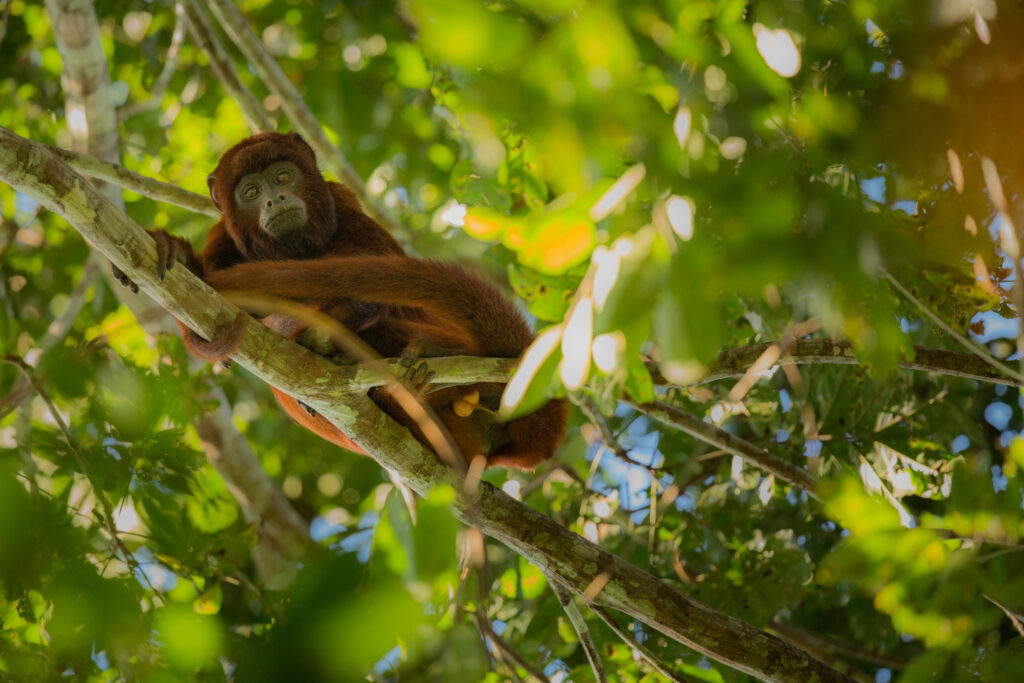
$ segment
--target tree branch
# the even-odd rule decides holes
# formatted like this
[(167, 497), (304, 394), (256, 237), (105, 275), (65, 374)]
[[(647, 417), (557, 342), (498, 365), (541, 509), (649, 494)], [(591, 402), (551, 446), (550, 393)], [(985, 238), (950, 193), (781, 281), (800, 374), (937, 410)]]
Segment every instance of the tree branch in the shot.
[(978, 358), (1003, 375), (1011, 377), (1019, 383), (1024, 381), (1024, 374), (1009, 367), (991, 355), (987, 348), (962, 334), (923, 303), (901, 284), (894, 276), (887, 272), (884, 275), (887, 281), (902, 295), (938, 326), (964, 346), (974, 352)]
[[(1012, 386), (1024, 385), (1012, 376), (993, 366), (977, 354), (914, 346), (915, 360), (899, 362), (901, 368)], [(856, 357), (850, 342), (822, 339), (804, 339), (793, 341), (787, 352), (772, 366), (818, 364), (864, 365)], [(765, 343), (725, 350), (720, 353), (716, 362), (704, 377), (692, 384), (698, 385), (724, 379), (741, 377), (768, 348), (778, 342)], [(657, 363), (648, 363), (648, 369), (652, 371), (655, 384), (664, 385), (672, 384), (660, 372)]]
[(577, 634), (581, 645), (598, 683), (608, 683), (604, 665), (589, 629), (580, 611), (574, 602), (569, 592), (557, 581), (549, 578), (549, 584)]
[(739, 457), (814, 496), (814, 478), (806, 471), (776, 455), (756, 446), (745, 440), (662, 401), (656, 401), (641, 404), (632, 400), (625, 400), (628, 405), (668, 425), (676, 428), (702, 441)]
[(195, 0), (185, 0), (184, 9), (192, 35), (198, 47), (208, 54), (211, 67), (230, 96), (236, 102), (246, 119), (252, 132), (273, 130), (274, 126), (264, 107), (241, 81), (234, 67), (230, 56), (211, 25), (202, 4)]
[(150, 178), (129, 170), (118, 164), (104, 161), (89, 155), (47, 145), (36, 142), (65, 161), (75, 171), (91, 177), (106, 181), (154, 200), (174, 205), (204, 215), (220, 218), (220, 214), (207, 196), (185, 190), (175, 185)]
[(118, 110), (118, 120), (122, 122), (136, 115), (159, 107), (170, 81), (177, 69), (181, 48), (184, 42), (185, 30), (185, 24), (181, 2), (175, 4), (175, 24), (172, 34), (170, 44), (165, 54), (163, 67), (160, 74), (154, 82), (149, 97), (145, 100), (126, 105)]
[[(702, 604), (636, 566), (586, 540), (485, 482), (481, 484), (475, 501), (459, 497), (452, 508), (458, 518), (505, 544), (591, 602), (625, 613), (702, 654), (744, 673), (769, 681), (850, 681), (846, 677), (781, 639)], [(0, 127), (0, 179), (65, 217), (77, 230), (138, 283), (141, 290), (206, 338), (234, 322), (239, 310), (185, 269), (173, 269), (162, 282), (156, 279), (156, 252), (152, 239), (45, 148)], [(396, 473), (417, 493), (424, 496), (437, 484), (461, 490), (462, 479), (366, 397), (337, 391), (337, 368), (331, 362), (285, 339), (252, 320), (233, 359), (261, 379), (306, 402), (352, 438), (388, 471)]]
[(590, 609), (624, 642), (628, 645), (645, 661), (660, 674), (674, 683), (688, 683), (688, 679), (668, 668), (656, 655), (643, 645), (631, 634), (616, 621), (608, 611), (600, 607), (590, 605)]

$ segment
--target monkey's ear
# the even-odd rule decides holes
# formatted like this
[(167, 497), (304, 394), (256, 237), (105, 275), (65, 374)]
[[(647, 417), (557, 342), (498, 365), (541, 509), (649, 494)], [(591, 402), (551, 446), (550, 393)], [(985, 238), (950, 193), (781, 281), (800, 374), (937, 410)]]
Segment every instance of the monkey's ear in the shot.
[(218, 198), (216, 188), (216, 176), (209, 174), (207, 180), (210, 197), (212, 202), (217, 209), (223, 213), (223, 209)]
[(311, 158), (315, 159), (315, 153), (311, 147), (297, 132), (292, 132), (288, 135), (291, 139), (308, 152)]

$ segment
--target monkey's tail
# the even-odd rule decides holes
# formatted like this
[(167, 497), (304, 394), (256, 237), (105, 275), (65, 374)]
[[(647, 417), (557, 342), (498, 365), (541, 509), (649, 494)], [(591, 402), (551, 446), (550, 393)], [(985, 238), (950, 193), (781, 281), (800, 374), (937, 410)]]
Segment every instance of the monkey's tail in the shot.
[(499, 357), (517, 357), (532, 342), (532, 334), (524, 318), (494, 285), (457, 264), (399, 256), (352, 256), (323, 258), (311, 260), (258, 261), (242, 264), (207, 274), (206, 282), (219, 291), (254, 291), (264, 295), (302, 301), (332, 303), (348, 299), (422, 309), (442, 319), (450, 320), (470, 332), (480, 345), (480, 355)]

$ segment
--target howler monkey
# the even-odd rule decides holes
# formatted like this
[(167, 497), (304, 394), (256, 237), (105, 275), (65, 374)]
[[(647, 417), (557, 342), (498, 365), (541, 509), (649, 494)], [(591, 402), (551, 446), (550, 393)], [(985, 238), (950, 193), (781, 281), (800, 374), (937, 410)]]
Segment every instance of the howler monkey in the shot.
[[(188, 242), (161, 231), (152, 231), (160, 255), (159, 274), (179, 261), (217, 290), (245, 291), (292, 300), (330, 315), (350, 329), (384, 357), (399, 356), (414, 348), (437, 354), (518, 357), (533, 339), (522, 314), (490, 283), (455, 264), (408, 257), (388, 232), (363, 212), (351, 190), (321, 177), (312, 148), (297, 134), (263, 133), (248, 137), (227, 151), (208, 180), (210, 196), (224, 217), (210, 229), (204, 251), (196, 255)], [(563, 400), (554, 400), (529, 415), (498, 426), (488, 413), (495, 408), (504, 386), (493, 382), (428, 392), (425, 397), (468, 459), (478, 454), (487, 455), (489, 464), (529, 470), (552, 455), (566, 432), (567, 406)], [(364, 452), (327, 420), (284, 393), (272, 388), (282, 406), (300, 424), (346, 449)], [(195, 354), (211, 361), (227, 357), (241, 328), (208, 343), (183, 326), (186, 345)], [(370, 396), (390, 414), (423, 438), (414, 424), (382, 391)], [(294, 338), (302, 329), (294, 329), (287, 335)]]

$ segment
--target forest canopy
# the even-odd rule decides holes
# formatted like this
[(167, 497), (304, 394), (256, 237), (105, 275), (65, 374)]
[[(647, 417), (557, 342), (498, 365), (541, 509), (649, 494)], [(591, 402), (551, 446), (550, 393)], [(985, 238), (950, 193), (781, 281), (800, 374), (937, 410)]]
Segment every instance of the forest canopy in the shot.
[[(0, 681), (74, 680), (333, 681), (1019, 681), (1024, 670), (1024, 344), (1020, 228), (1024, 223), (1023, 7), (994, 0), (399, 0), (152, 0), (0, 1)], [(252, 323), (230, 363), (206, 363), (187, 353), (174, 318), (209, 339), (247, 303), (219, 295), (181, 266), (158, 278), (152, 231), (165, 230), (201, 249), (220, 212), (208, 198), (207, 177), (230, 146), (258, 131), (298, 132), (311, 147), (326, 178), (343, 183), (412, 256), (463, 263), (496, 284), (524, 313), (538, 336), (521, 358), (423, 357), (435, 386), (507, 381), (499, 418), (521, 416), (555, 398), (570, 403), (569, 432), (554, 458), (529, 471), (448, 466), (366, 396), (401, 374), (408, 359), (341, 364)], [(350, 453), (295, 425), (276, 403), (268, 384), (290, 394), (349, 434), (371, 457)], [(111, 261), (139, 286), (135, 294), (111, 276)]]

